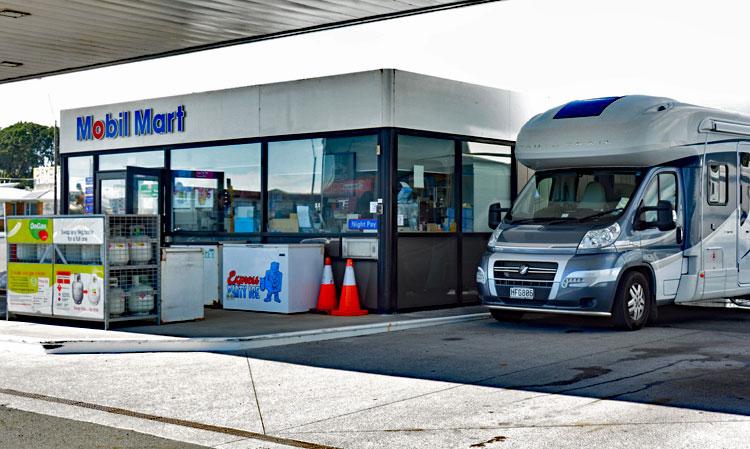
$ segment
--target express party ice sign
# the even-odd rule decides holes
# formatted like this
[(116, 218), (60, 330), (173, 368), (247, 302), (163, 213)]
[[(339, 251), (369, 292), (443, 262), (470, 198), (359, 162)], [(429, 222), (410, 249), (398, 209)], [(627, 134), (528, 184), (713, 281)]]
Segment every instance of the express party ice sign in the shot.
[(223, 251), (223, 304), (226, 309), (254, 310), (272, 312), (282, 312), (286, 313), (289, 306), (288, 299), (288, 269), (285, 257), (279, 257), (278, 253), (258, 248), (236, 247), (227, 244)]

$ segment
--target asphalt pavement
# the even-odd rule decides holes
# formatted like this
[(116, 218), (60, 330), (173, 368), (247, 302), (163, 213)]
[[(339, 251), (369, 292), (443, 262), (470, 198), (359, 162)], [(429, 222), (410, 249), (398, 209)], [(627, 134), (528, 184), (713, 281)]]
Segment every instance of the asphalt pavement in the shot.
[(607, 447), (746, 448), (750, 435), (750, 345), (750, 311), (740, 310), (669, 307), (661, 311), (659, 324), (634, 333), (614, 330), (607, 320), (532, 315), (517, 323), (499, 323), (490, 319), (367, 336), (260, 349), (234, 354), (193, 353), (66, 355), (0, 354), (0, 403), (12, 408), (146, 433), (164, 438), (224, 449), (272, 447), (411, 448), (554, 448)]

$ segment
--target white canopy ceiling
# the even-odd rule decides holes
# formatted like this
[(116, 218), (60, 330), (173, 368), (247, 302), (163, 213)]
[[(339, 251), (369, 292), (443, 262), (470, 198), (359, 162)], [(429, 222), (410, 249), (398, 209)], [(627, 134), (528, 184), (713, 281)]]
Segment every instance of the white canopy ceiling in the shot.
[(457, 1), (451, 0), (155, 0), (0, 0), (0, 83), (218, 47), (424, 12), (482, 3), (493, 0)]

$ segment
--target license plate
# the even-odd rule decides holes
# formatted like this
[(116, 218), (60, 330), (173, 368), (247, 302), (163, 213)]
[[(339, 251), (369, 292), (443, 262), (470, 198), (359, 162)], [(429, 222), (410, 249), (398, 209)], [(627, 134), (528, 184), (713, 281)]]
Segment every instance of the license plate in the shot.
[(515, 299), (521, 299), (532, 300), (534, 297), (534, 288), (524, 288), (510, 287), (510, 298)]

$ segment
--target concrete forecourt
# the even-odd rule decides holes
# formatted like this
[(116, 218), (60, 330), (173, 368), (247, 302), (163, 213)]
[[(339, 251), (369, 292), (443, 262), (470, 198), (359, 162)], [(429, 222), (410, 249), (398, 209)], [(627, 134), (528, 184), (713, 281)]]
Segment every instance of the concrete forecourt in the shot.
[[(148, 434), (208, 447), (235, 448), (287, 447), (398, 448), (526, 447), (530, 448), (627, 447), (745, 447), (750, 431), (750, 381), (746, 375), (750, 352), (745, 344), (750, 316), (745, 310), (674, 307), (665, 308), (658, 323), (637, 333), (616, 332), (604, 318), (529, 315), (518, 323), (501, 323), (488, 319), (358, 337), (265, 348), (231, 354), (203, 353), (159, 353), (71, 355), (39, 355), (0, 351), (0, 403), (3, 407)], [(111, 439), (111, 433), (101, 433), (103, 440)]]

